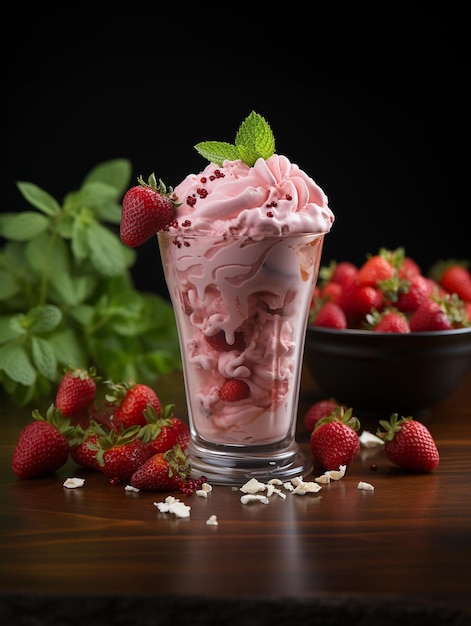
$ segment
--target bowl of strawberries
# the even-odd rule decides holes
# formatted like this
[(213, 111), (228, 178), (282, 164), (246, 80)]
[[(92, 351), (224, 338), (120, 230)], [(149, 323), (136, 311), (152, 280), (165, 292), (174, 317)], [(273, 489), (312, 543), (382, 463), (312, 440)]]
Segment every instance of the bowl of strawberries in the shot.
[(403, 248), (392, 250), (381, 248), (378, 253), (368, 255), (361, 267), (345, 261), (321, 268), (309, 315), (305, 352), (305, 365), (323, 394), (355, 409), (357, 413), (385, 415), (396, 413), (418, 416), (425, 413), (434, 405), (446, 399), (461, 385), (471, 367), (471, 275), (466, 261), (439, 261), (425, 274), (414, 260), (407, 256)]

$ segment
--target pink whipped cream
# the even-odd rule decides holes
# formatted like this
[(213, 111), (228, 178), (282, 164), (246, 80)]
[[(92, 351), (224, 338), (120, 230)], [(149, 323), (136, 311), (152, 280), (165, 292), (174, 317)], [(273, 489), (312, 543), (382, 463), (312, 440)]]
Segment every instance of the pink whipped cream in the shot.
[(269, 235), (282, 235), (298, 233), (328, 233), (335, 219), (328, 205), (327, 197), (320, 187), (303, 171), (296, 164), (292, 164), (285, 156), (275, 154), (267, 160), (259, 159), (252, 168), (241, 161), (225, 161), (222, 168), (210, 163), (201, 173), (188, 175), (173, 191), (179, 205), (175, 212), (181, 229), (185, 234), (232, 234), (249, 235), (257, 238)]
[[(274, 155), (266, 161), (260, 158), (252, 168), (240, 161), (225, 161), (222, 167), (210, 163), (200, 174), (191, 174), (175, 188), (177, 220), (159, 238), (163, 266), (178, 323), (191, 425), (200, 438), (214, 444), (253, 445), (270, 444), (292, 438), (296, 414), (307, 315), (318, 273), (324, 234), (329, 231), (334, 219), (325, 194), (314, 181), (284, 156)], [(242, 379), (250, 386), (250, 397), (234, 402), (221, 401), (218, 389), (229, 378)], [(218, 349), (206, 339), (222, 333), (232, 349)]]

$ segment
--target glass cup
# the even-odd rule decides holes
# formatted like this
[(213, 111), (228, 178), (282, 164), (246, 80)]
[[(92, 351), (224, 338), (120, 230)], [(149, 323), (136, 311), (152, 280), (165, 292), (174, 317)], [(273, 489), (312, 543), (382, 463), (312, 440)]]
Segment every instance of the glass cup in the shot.
[(205, 476), (212, 484), (241, 485), (251, 478), (267, 481), (272, 478), (286, 480), (310, 473), (313, 463), (304, 456), (295, 439), (298, 405), (306, 331), (310, 306), (319, 271), (324, 234), (303, 234), (263, 237), (235, 236), (177, 235), (161, 231), (158, 238), (164, 273), (175, 314), (179, 338), (191, 438), (186, 452), (194, 477)]

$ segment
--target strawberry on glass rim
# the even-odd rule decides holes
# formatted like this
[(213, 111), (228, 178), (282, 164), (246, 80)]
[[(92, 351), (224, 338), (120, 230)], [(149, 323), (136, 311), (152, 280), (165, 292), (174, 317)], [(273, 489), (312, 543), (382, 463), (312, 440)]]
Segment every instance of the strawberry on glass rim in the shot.
[(175, 214), (174, 210), (175, 206), (171, 196), (173, 189), (166, 187), (162, 180), (157, 181), (154, 172), (149, 177), (147, 184), (142, 177), (138, 178), (139, 185), (131, 187), (123, 197), (122, 206), (122, 213), (120, 227), (120, 238), (123, 243), (131, 248), (135, 248), (143, 244), (175, 219)]

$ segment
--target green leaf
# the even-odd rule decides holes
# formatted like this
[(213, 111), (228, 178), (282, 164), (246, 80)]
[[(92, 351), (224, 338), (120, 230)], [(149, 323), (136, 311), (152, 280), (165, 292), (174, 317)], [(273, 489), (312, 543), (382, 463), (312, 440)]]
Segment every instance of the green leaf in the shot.
[(120, 241), (119, 237), (103, 226), (98, 223), (92, 223), (87, 230), (87, 241), (90, 260), (95, 269), (101, 274), (107, 276), (114, 276), (125, 272), (132, 263), (135, 257), (135, 251), (127, 247)]
[(28, 241), (40, 233), (46, 230), (49, 224), (49, 218), (31, 211), (25, 211), (20, 213), (10, 213), (0, 216), (0, 235), (13, 241)]
[(80, 262), (87, 258), (89, 250), (88, 241), (88, 234), (89, 224), (85, 224), (80, 220), (74, 219), (71, 230), (71, 249), (75, 259)]
[(71, 328), (57, 331), (47, 338), (56, 356), (58, 362), (67, 367), (88, 367), (88, 361), (87, 352), (88, 348), (83, 337), (76, 334)]
[(88, 327), (92, 322), (93, 317), (95, 312), (95, 307), (90, 305), (83, 304), (78, 306), (73, 307), (68, 313), (69, 316), (75, 320), (84, 328)]
[(6, 315), (0, 317), (0, 343), (6, 343), (24, 334), (24, 331), (15, 329), (15, 325), (11, 321), (17, 316), (13, 315)]
[(19, 292), (20, 286), (17, 282), (13, 276), (5, 271), (0, 270), (0, 300), (5, 300), (11, 297)]
[(58, 307), (50, 304), (36, 306), (28, 312), (24, 317), (23, 326), (27, 328), (30, 334), (42, 334), (47, 333), (55, 329), (60, 323), (62, 319), (62, 312)]
[(121, 204), (112, 202), (104, 204), (96, 209), (97, 216), (103, 221), (118, 225), (121, 221), (122, 213), (122, 208)]
[(57, 215), (61, 212), (61, 208), (57, 201), (48, 193), (43, 190), (33, 183), (19, 181), (17, 184), (18, 189), (26, 200), (45, 214), (51, 216)]
[(51, 280), (56, 273), (70, 273), (70, 256), (67, 244), (59, 237), (52, 239), (46, 233), (42, 233), (30, 241), (26, 244), (25, 253), (26, 257), (31, 268), (37, 276), (45, 273)]
[(116, 200), (116, 189), (113, 187), (102, 182), (92, 181), (81, 187), (79, 194), (80, 202), (84, 205), (88, 207), (96, 208)]
[(38, 375), (33, 385), (24, 385), (12, 380), (12, 379), (3, 372), (0, 371), (0, 381), (4, 387), (5, 391), (9, 395), (9, 399), (17, 406), (24, 407), (31, 403), (36, 397), (51, 397), (51, 383)]
[(67, 305), (71, 307), (75, 307), (86, 300), (94, 291), (97, 281), (93, 276), (82, 276), (74, 277), (64, 272), (57, 272), (50, 277), (51, 288), (54, 292), (50, 297), (60, 306)]
[(55, 353), (49, 342), (42, 338), (38, 337), (33, 337), (31, 340), (31, 349), (33, 362), (39, 373), (47, 379), (53, 381), (57, 378), (57, 361)]
[(10, 343), (0, 347), (0, 369), (4, 371), (12, 380), (26, 386), (33, 385), (36, 380), (36, 372), (24, 347), (13, 343)]
[(126, 159), (113, 159), (97, 165), (88, 173), (84, 180), (83, 185), (93, 182), (99, 182), (108, 184), (115, 189), (116, 197), (122, 196), (127, 189), (131, 180), (132, 170), (132, 166), (130, 161)]
[(268, 159), (275, 153), (275, 143), (274, 136), (270, 127), (265, 119), (260, 115), (252, 111), (249, 115), (243, 122), (237, 132), (234, 145), (228, 143), (215, 141), (208, 141), (199, 143), (195, 147), (200, 154), (211, 162), (221, 166), (225, 160), (235, 160), (240, 159), (251, 168), (259, 158)]
[(225, 142), (213, 141), (207, 141), (197, 144), (195, 147), (199, 154), (211, 162), (221, 166), (223, 165), (224, 160), (236, 160), (240, 159), (239, 149), (234, 145)]
[(236, 136), (235, 143), (241, 154), (246, 153), (242, 160), (252, 167), (258, 158), (262, 158), (266, 160), (274, 154), (275, 150), (275, 140), (271, 129), (266, 120), (260, 115), (252, 111), (241, 125)]

